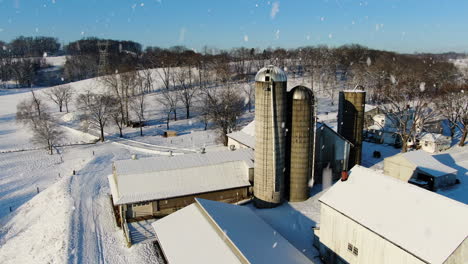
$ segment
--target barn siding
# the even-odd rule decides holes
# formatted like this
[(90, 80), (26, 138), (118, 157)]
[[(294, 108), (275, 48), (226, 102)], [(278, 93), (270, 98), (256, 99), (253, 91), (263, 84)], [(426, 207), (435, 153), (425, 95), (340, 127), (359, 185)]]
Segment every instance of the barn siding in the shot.
[(212, 192), (184, 196), (160, 200), (150, 201), (148, 205), (135, 207), (131, 205), (126, 206), (128, 207), (126, 215), (129, 220), (136, 217), (150, 216), (161, 217), (170, 214), (195, 202), (195, 198), (200, 198), (209, 200), (233, 203), (247, 199), (251, 197), (251, 193), (249, 191), (249, 187), (240, 187), (242, 188), (237, 188)]
[(408, 182), (409, 180), (413, 175), (416, 170), (416, 166), (415, 165), (411, 163), (400, 155), (395, 156), (384, 159), (384, 174), (399, 179), (403, 181)]
[[(375, 264), (375, 263), (392, 264), (396, 263), (409, 264), (424, 263), (424, 262), (385, 239), (330, 207), (322, 203), (321, 206), (321, 223), (319, 235), (320, 244), (323, 244), (321, 251), (322, 256), (328, 254), (328, 259), (327, 263), (339, 263), (339, 258), (333, 257), (330, 251), (334, 252), (341, 258), (350, 263)], [(348, 250), (348, 242), (358, 249), (357, 257), (353, 252)], [(326, 253), (327, 249), (331, 250)]]
[(465, 239), (462, 243), (455, 251), (447, 260), (444, 264), (452, 264), (467, 263), (468, 259), (468, 238), (465, 238)]

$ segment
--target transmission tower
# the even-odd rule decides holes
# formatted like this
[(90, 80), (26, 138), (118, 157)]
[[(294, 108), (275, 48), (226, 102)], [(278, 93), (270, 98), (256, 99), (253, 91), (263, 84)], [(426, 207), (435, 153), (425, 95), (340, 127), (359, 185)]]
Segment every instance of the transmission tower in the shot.
[(98, 72), (98, 76), (101, 76), (106, 74), (108, 69), (108, 48), (109, 44), (108, 40), (104, 41), (98, 41), (98, 44), (97, 42), (100, 57), (99, 58)]

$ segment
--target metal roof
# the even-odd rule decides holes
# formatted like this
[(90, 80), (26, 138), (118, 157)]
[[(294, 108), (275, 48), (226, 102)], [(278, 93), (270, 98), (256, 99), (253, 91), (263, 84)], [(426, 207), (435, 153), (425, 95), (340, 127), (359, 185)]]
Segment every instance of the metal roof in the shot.
[(429, 174), (432, 176), (437, 177), (444, 176), (448, 174), (457, 174), (457, 170), (441, 163), (429, 154), (423, 150), (416, 151), (412, 151), (400, 154), (403, 157), (415, 165), (417, 169)]
[(152, 224), (159, 242), (168, 261), (175, 264), (182, 263), (250, 263), (254, 264), (261, 263), (279, 264), (286, 263), (313, 263), (293, 246), (274, 229), (247, 207), (201, 199), (197, 199), (195, 203), (159, 220)]
[(351, 171), (347, 181), (337, 181), (319, 200), (332, 208), (410, 253), (429, 263), (443, 263), (468, 236), (468, 209), (467, 205), (385, 175), (373, 170), (357, 165)]
[(137, 174), (141, 174), (151, 172), (156, 172), (166, 170), (180, 169), (205, 166), (210, 165), (233, 161), (245, 161), (249, 166), (253, 167), (253, 163), (254, 155), (252, 150), (245, 149), (234, 151), (225, 151), (201, 153), (186, 154), (182, 155), (145, 158), (134, 160), (131, 159), (114, 161), (114, 167), (116, 175)]
[(287, 80), (287, 76), (285, 72), (281, 69), (278, 67), (271, 65), (269, 65), (259, 70), (255, 77), (255, 81), (260, 82), (267, 82), (271, 81), (276, 82), (286, 82)]
[(253, 168), (253, 160), (252, 150), (248, 149), (241, 150), (191, 154), (169, 157), (148, 158), (139, 160), (129, 160), (114, 162), (115, 174), (108, 177), (114, 202), (115, 205), (136, 203), (140, 202), (164, 199), (214, 191), (250, 186), (249, 177), (249, 168)]

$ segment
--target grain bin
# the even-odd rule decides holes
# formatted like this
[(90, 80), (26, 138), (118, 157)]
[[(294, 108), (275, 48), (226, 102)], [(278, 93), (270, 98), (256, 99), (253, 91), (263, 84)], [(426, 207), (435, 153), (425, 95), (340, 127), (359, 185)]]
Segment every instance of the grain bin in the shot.
[(257, 74), (255, 78), (255, 136), (255, 158), (254, 181), (254, 203), (259, 208), (267, 208), (279, 205), (283, 201), (284, 185), (285, 161), (285, 135), (286, 113), (286, 101), (287, 75), (279, 68), (271, 65), (261, 69)]
[(309, 88), (302, 86), (297, 86), (289, 92), (288, 108), (289, 107), (288, 123), (289, 133), (287, 138), (289, 142), (287, 144), (290, 156), (286, 159), (288, 163), (288, 169), (286, 187), (289, 201), (296, 202), (307, 200), (309, 197), (309, 188), (308, 183), (312, 176), (313, 151), (315, 118), (314, 115), (314, 97), (312, 92)]
[(356, 165), (361, 164), (364, 117), (365, 107), (365, 98), (366, 94), (362, 86), (360, 86), (353, 90), (347, 90), (340, 92), (339, 97), (338, 122), (338, 133), (341, 135), (353, 144), (350, 150), (350, 154), (348, 164), (348, 168), (350, 169)]

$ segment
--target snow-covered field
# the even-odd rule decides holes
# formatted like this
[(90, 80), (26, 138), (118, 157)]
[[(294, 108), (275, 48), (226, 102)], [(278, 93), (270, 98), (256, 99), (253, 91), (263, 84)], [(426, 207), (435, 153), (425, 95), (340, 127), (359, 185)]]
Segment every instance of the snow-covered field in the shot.
[[(103, 143), (58, 147), (59, 154), (50, 155), (30, 142), (30, 132), (27, 127), (16, 123), (15, 115), (17, 103), (31, 95), (27, 92), (0, 93), (0, 263), (158, 263), (152, 245), (140, 243), (127, 249), (121, 229), (116, 228), (112, 214), (107, 177), (111, 172), (112, 161), (130, 158), (133, 153), (143, 156), (165, 155), (170, 150), (181, 153), (194, 152), (205, 146), (210, 151), (226, 149), (218, 145), (216, 132), (210, 127), (207, 131), (193, 110), (194, 117), (185, 120), (183, 108), (179, 112), (179, 120), (170, 122), (170, 129), (178, 131), (179, 137), (165, 138), (160, 135), (165, 129), (165, 115), (156, 99), (159, 95), (157, 90), (163, 86), (155, 71), (155, 92), (148, 95), (147, 118), (149, 125), (144, 128), (145, 137), (140, 137), (138, 128), (124, 128), (124, 139), (119, 138), (117, 129), (112, 127), (106, 128), (107, 141)], [(318, 253), (312, 245), (312, 227), (318, 226), (320, 214), (318, 198), (323, 194), (322, 185), (318, 185), (311, 189), (312, 197), (303, 203), (286, 203), (277, 208), (259, 210), (248, 204), (253, 210), (314, 262), (319, 263)], [(70, 113), (59, 113), (55, 105), (49, 104), (50, 110), (64, 128), (66, 136), (64, 144), (95, 141), (97, 130), (82, 131), (74, 105), (70, 106)], [(398, 153), (393, 147), (368, 143), (364, 143), (364, 165), (381, 170), (383, 158)], [(317, 94), (319, 121), (325, 122), (332, 127), (336, 127), (337, 102), (332, 105), (326, 94)], [(97, 79), (90, 79), (70, 84), (77, 95), (89, 89), (95, 92), (101, 92), (105, 89)], [(300, 84), (310, 86), (305, 79), (298, 78), (288, 81), (288, 89)], [(248, 124), (254, 117), (254, 113), (246, 113), (241, 118), (241, 126)], [(382, 153), (382, 158), (376, 159), (370, 157), (375, 149)], [(45, 99), (45, 88), (36, 90), (37, 95)]]

